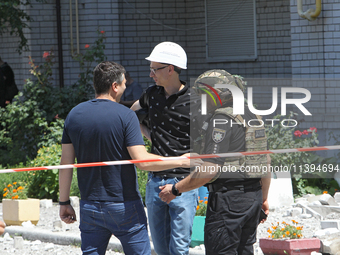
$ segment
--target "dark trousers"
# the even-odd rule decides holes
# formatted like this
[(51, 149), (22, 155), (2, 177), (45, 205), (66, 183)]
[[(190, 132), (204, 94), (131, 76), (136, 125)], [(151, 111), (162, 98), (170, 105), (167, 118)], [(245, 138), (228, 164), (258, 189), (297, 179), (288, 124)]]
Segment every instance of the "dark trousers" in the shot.
[(207, 255), (251, 255), (254, 253), (253, 249), (253, 245), (256, 241), (256, 232), (259, 221), (259, 217), (262, 204), (262, 192), (261, 187), (253, 190), (230, 190), (223, 192), (210, 192), (209, 197), (208, 204), (205, 227), (204, 241)]

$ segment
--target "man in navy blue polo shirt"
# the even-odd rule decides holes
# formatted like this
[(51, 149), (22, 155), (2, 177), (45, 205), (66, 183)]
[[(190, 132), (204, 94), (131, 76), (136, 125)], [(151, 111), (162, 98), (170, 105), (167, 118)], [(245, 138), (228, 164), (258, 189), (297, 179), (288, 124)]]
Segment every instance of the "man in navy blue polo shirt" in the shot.
[[(187, 84), (179, 79), (179, 75), (182, 69), (187, 69), (187, 57), (183, 48), (178, 44), (171, 42), (162, 42), (155, 47), (149, 57), (145, 58), (150, 62), (150, 76), (155, 81), (156, 85), (150, 86), (137, 102), (130, 108), (135, 111), (141, 108), (148, 109), (150, 129), (142, 126), (142, 132), (148, 139), (152, 141), (152, 147), (151, 152), (163, 156), (177, 156), (190, 151), (190, 90)], [(198, 198), (198, 190), (192, 190), (181, 195), (177, 192), (178, 198), (168, 204), (164, 202), (159, 198), (160, 186), (167, 184), (174, 184), (189, 175), (191, 169), (187, 168), (171, 168), (155, 173), (149, 174), (149, 179), (146, 189), (146, 203), (151, 234), (155, 250), (158, 255), (181, 254), (188, 254), (191, 239), (192, 225), (196, 210)]]
[[(72, 109), (65, 120), (62, 142), (62, 149), (61, 164), (73, 164), (76, 158), (78, 163), (102, 162), (135, 159), (149, 159), (160, 158), (160, 156), (147, 153), (145, 148), (136, 114), (128, 108), (120, 104), (119, 101), (125, 89), (125, 69), (119, 64), (107, 61), (99, 64), (94, 71), (94, 86), (96, 94), (96, 98), (80, 104)], [(121, 241), (125, 254), (151, 254), (150, 245), (147, 229), (146, 216), (138, 189), (136, 170), (133, 164), (113, 165), (81, 168), (77, 172), (78, 184), (81, 195), (80, 212), (81, 248), (84, 254), (105, 254), (109, 240), (113, 234)], [(69, 199), (73, 168), (59, 170), (60, 202), (60, 217), (66, 223), (73, 223), (77, 218)], [(144, 170), (155, 171), (172, 167), (190, 167), (190, 160), (178, 160), (174, 161), (167, 161), (143, 163), (138, 164), (138, 167)]]

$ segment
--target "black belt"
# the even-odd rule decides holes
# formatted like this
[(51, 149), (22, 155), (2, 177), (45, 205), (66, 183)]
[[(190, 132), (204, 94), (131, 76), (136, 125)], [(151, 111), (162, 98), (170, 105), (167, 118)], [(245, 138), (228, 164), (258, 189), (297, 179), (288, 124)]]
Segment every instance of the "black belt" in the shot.
[(209, 192), (224, 192), (232, 190), (249, 191), (253, 191), (258, 190), (262, 187), (260, 183), (261, 182), (257, 182), (253, 184), (239, 185), (225, 185), (224, 183), (208, 184), (207, 187)]
[(168, 173), (152, 173), (153, 176), (158, 177), (163, 179), (170, 178), (175, 178), (175, 177), (183, 179), (184, 178), (188, 175), (188, 174)]

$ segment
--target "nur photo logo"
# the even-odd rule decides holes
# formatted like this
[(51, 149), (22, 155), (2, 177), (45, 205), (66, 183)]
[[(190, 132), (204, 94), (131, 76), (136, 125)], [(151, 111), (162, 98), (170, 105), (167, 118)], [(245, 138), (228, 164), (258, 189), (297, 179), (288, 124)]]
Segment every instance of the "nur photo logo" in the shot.
[[(213, 86), (200, 82), (197, 82), (207, 88), (201, 87), (198, 88), (206, 93), (201, 94), (201, 115), (207, 115), (207, 96), (209, 95), (213, 101), (216, 107), (222, 107), (222, 101), (216, 89), (228, 89), (231, 93), (233, 98), (233, 102), (232, 106), (234, 115), (244, 115), (245, 100), (243, 91), (239, 88), (233, 85), (227, 84), (216, 84)], [(304, 88), (294, 87), (281, 87), (281, 115), (286, 115), (287, 111), (287, 105), (294, 105), (305, 115), (310, 116), (312, 115), (306, 108), (303, 104), (307, 103), (311, 99), (311, 95), (310, 91)], [(253, 88), (248, 86), (247, 91), (248, 108), (250, 112), (257, 115), (264, 116), (269, 115), (275, 112), (278, 106), (278, 88), (273, 86), (272, 90), (272, 104), (270, 108), (266, 110), (259, 110), (254, 107), (253, 102)], [(285, 119), (281, 121), (281, 125), (288, 127), (294, 127), (298, 124), (296, 120), (292, 119)], [(303, 98), (287, 98), (288, 93), (297, 94), (297, 93), (305, 95)], [(214, 127), (218, 124), (227, 124), (225, 120), (214, 119)], [(267, 119), (264, 121), (270, 121), (273, 127), (275, 121), (280, 121), (276, 119)], [(261, 125), (256, 125), (256, 127), (264, 126), (264, 122), (262, 119), (260, 122)], [(255, 127), (252, 123), (253, 120), (249, 120), (247, 124)], [(214, 95), (216, 96), (219, 102), (216, 101)], [(231, 121), (230, 125), (237, 124), (232, 122)]]

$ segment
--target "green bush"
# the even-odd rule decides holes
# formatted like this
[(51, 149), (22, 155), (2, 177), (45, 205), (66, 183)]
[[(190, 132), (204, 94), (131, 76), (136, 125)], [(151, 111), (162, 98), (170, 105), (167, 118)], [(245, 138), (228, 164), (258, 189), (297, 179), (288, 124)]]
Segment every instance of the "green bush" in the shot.
[[(296, 171), (291, 171), (294, 196), (300, 196), (308, 193), (321, 194), (326, 191), (333, 195), (336, 189), (340, 189), (336, 181), (329, 177), (329, 173), (320, 172), (316, 171), (312, 174), (309, 173), (307, 166), (325, 164), (336, 164), (336, 160), (333, 158), (325, 158), (316, 154), (315, 152), (296, 152), (292, 153), (287, 153), (271, 154), (271, 166), (295, 166)], [(297, 114), (292, 112), (287, 116), (276, 115), (273, 119), (278, 119), (277, 124), (272, 127), (270, 125), (266, 125), (269, 149), (282, 149), (299, 148), (314, 147), (319, 145), (317, 130), (314, 126), (306, 130), (301, 131), (296, 129), (296, 127), (284, 127), (279, 123), (284, 119), (294, 119)], [(293, 125), (293, 122), (288, 123), (285, 125)]]
[[(73, 57), (79, 64), (81, 71), (79, 75), (79, 80), (73, 85), (61, 89), (53, 85), (52, 80), (52, 67), (54, 64), (54, 56), (53, 52), (43, 52), (44, 63), (40, 65), (35, 65), (34, 60), (30, 57), (31, 74), (33, 74), (33, 79), (26, 79), (23, 90), (16, 96), (14, 101), (5, 108), (0, 108), (0, 161), (3, 168), (9, 168), (31, 166), (35, 166), (58, 165), (60, 161), (61, 150), (60, 143), (63, 130), (64, 121), (69, 111), (76, 105), (93, 97), (94, 93), (92, 82), (93, 77), (92, 72), (93, 66), (106, 59), (104, 52), (105, 47), (104, 42), (104, 31), (98, 32), (99, 37), (92, 46), (86, 47), (85, 53)], [(3, 174), (0, 187), (4, 188), (4, 183), (9, 183), (15, 181), (21, 181), (27, 184), (29, 196), (37, 198), (51, 198), (56, 201), (58, 197), (58, 170), (46, 170), (44, 171), (36, 171), (21, 173)], [(74, 171), (74, 176), (71, 188), (71, 195), (80, 195), (77, 183), (76, 171)]]
[(0, 162), (5, 166), (13, 165), (31, 160), (36, 156), (39, 148), (60, 142), (60, 135), (62, 131), (63, 122), (60, 118), (64, 119), (72, 108), (81, 102), (87, 100), (93, 95), (92, 80), (92, 75), (93, 63), (98, 63), (105, 59), (104, 50), (105, 47), (103, 43), (105, 38), (104, 33), (99, 32), (99, 38), (95, 41), (93, 46), (88, 48), (84, 54), (80, 54), (74, 58), (79, 62), (81, 70), (80, 77), (76, 84), (61, 89), (52, 85), (52, 67), (54, 63), (54, 56), (53, 52), (43, 52), (44, 63), (38, 66), (34, 62), (31, 58), (29, 62), (34, 79), (26, 79), (23, 91), (16, 96), (14, 101), (5, 108), (0, 108)]
[[(28, 196), (41, 199), (53, 199), (53, 201), (57, 201), (59, 196), (59, 180), (58, 169), (54, 169), (50, 170), (42, 170), (29, 172), (28, 187)], [(61, 144), (54, 144), (48, 147), (43, 147), (38, 150), (38, 154), (36, 158), (30, 162), (30, 167), (48, 166), (59, 165), (61, 156)], [(75, 196), (79, 196), (79, 190), (77, 184), (76, 170), (74, 171), (70, 195)]]

